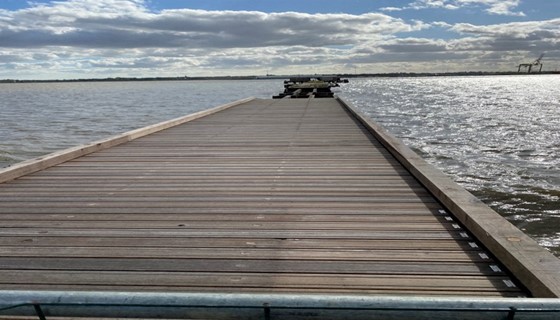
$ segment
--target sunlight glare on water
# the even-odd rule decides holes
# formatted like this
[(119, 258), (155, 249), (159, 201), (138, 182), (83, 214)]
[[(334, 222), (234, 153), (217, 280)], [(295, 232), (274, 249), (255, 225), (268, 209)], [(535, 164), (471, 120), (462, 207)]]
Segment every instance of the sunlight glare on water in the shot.
[(388, 129), (431, 163), (448, 174), (455, 180), (522, 229), (559, 254), (560, 240), (560, 159), (560, 76), (546, 76), (433, 77), (425, 78), (375, 78), (354, 80), (351, 85), (341, 90), (341, 95)]

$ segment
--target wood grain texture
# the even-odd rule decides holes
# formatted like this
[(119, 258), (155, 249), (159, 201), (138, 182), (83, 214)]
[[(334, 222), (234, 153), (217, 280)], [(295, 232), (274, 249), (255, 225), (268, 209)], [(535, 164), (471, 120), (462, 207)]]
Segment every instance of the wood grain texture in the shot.
[(164, 130), (148, 130), (151, 134), (48, 167), (0, 185), (0, 287), (7, 289), (41, 290), (201, 291), (228, 292), (279, 292), (507, 296), (525, 296), (524, 290), (514, 285), (505, 268), (491, 256), (391, 154), (375, 137), (334, 99), (264, 100), (255, 99)]
[(212, 114), (242, 103), (253, 100), (255, 98), (248, 98), (223, 105), (207, 110), (205, 110), (182, 117), (166, 121), (124, 133), (116, 136), (101, 140), (45, 155), (35, 159), (28, 160), (6, 168), (0, 169), (0, 183), (12, 180), (31, 173), (38, 172), (44, 169), (102, 150), (104, 150), (147, 135)]

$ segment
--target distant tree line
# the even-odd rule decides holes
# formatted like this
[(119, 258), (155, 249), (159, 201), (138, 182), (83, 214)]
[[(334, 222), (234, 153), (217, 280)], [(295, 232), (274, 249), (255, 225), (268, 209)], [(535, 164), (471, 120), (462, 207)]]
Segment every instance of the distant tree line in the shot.
[[(295, 75), (274, 75), (272, 76), (217, 76), (195, 77), (179, 76), (181, 77), (121, 77), (99, 78), (73, 79), (34, 80), (0, 79), (0, 83), (19, 83), (72, 82), (100, 82), (123, 81), (181, 81), (204, 80), (244, 80), (267, 79), (287, 79)], [(488, 72), (475, 71), (469, 72), (417, 73), (406, 72), (388, 73), (364, 73), (358, 74), (354, 73), (340, 74), (333, 74), (336, 76), (348, 78), (367, 77), (423, 77), (446, 76), (477, 76), (500, 75), (527, 75), (528, 73), (508, 72)], [(531, 75), (544, 74), (560, 74), (560, 71), (548, 71), (539, 73), (529, 73)], [(326, 74), (316, 74), (311, 76), (323, 76)], [(298, 76), (308, 76), (299, 74)]]

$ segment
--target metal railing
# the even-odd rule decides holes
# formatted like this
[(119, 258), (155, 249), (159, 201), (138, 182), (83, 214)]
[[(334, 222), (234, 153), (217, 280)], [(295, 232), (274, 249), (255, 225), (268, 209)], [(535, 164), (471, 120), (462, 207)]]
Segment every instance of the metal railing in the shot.
[(350, 319), (354, 320), (367, 319), (427, 319), (431, 320), (446, 319), (506, 320), (560, 319), (560, 299), (524, 298), (485, 298), (406, 296), (321, 295), (311, 294), (245, 294), (223, 293), (150, 293), (128, 292), (69, 292), (47, 291), (0, 291), (0, 315), (21, 316), (34, 316), (42, 320), (52, 317), (139, 318), (178, 319), (315, 319), (327, 320)]

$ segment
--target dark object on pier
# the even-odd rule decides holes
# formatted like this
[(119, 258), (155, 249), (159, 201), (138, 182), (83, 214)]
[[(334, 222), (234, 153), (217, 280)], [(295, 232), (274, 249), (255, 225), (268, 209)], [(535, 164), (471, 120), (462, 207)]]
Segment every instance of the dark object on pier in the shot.
[(275, 99), (288, 98), (307, 98), (311, 97), (318, 98), (328, 98), (333, 97), (334, 94), (331, 90), (332, 87), (338, 87), (340, 83), (348, 83), (348, 79), (342, 79), (337, 76), (324, 76), (320, 77), (294, 77), (284, 81), (284, 92), (272, 97)]

